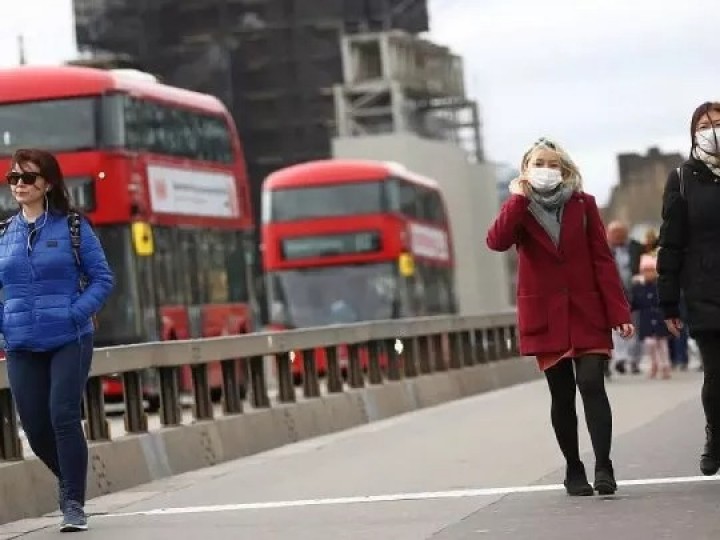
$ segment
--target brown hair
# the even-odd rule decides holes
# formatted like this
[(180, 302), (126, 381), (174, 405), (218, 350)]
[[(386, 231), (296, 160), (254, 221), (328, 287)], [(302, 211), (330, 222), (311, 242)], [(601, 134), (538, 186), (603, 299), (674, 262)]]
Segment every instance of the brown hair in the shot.
[(720, 102), (705, 102), (696, 108), (692, 116), (690, 125), (691, 147), (691, 152), (694, 151), (696, 145), (695, 134), (698, 124), (703, 117), (708, 115), (710, 111), (720, 112)]
[(32, 163), (38, 168), (40, 173), (45, 180), (52, 188), (47, 192), (48, 211), (53, 211), (57, 213), (66, 214), (70, 213), (73, 209), (70, 203), (70, 198), (69, 194), (60, 165), (54, 155), (46, 151), (37, 149), (21, 149), (16, 151), (12, 158), (11, 167), (17, 166), (22, 169), (24, 164), (28, 163)]

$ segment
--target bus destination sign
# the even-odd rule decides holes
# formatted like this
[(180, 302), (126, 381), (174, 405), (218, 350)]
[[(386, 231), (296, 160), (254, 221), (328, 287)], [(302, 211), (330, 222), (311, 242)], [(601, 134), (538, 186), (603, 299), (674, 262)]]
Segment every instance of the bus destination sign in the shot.
[(281, 247), (283, 259), (288, 260), (293, 260), (317, 257), (370, 253), (381, 251), (381, 237), (379, 231), (363, 231), (361, 232), (323, 235), (305, 236), (286, 238), (281, 241)]

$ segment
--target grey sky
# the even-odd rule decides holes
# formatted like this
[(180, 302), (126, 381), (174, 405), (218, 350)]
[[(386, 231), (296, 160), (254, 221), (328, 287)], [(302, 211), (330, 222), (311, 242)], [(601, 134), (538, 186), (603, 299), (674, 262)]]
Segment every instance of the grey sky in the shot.
[[(552, 136), (567, 147), (584, 172), (586, 188), (603, 202), (616, 179), (616, 152), (643, 151), (655, 144), (665, 151), (685, 150), (688, 144), (687, 121), (694, 106), (707, 99), (720, 99), (720, 70), (716, 67), (720, 49), (715, 20), (716, 0), (543, 0), (431, 0), (432, 38), (464, 56), (466, 79), (471, 96), (479, 100), (483, 113), (485, 143), (489, 158), (515, 165), (525, 148), (540, 135)], [(16, 0), (0, 19), (0, 67), (17, 64), (17, 32), (25, 35), (27, 58), (30, 63), (58, 63), (74, 55), (71, 0)]]

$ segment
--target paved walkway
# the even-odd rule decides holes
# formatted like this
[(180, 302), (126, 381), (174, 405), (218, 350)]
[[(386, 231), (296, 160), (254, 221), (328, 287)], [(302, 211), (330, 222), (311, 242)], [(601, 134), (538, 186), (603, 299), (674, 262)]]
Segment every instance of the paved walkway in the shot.
[[(645, 539), (668, 538), (688, 540), (720, 538), (720, 479), (698, 477), (697, 460), (703, 437), (702, 415), (699, 404), (700, 374), (690, 373), (677, 374), (671, 381), (652, 381), (640, 376), (617, 378), (609, 385), (616, 420), (614, 457), (618, 476), (624, 482), (616, 497), (569, 499), (561, 489), (562, 463), (550, 428), (548, 414), (549, 399), (543, 381), (520, 386), (410, 414), (169, 479), (91, 501), (89, 509), (96, 514), (85, 538), (146, 540), (163, 537), (219, 539), (370, 540), (529, 539)], [(57, 536), (57, 516), (0, 526), (0, 540), (19, 537), (30, 540), (48, 539)], [(583, 450), (590, 449), (585, 427), (581, 425)]]

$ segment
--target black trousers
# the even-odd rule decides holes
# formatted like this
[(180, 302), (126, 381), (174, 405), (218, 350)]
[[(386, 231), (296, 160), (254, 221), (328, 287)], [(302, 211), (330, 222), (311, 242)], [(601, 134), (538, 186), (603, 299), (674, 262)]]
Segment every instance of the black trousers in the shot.
[(720, 435), (720, 331), (714, 331), (712, 332), (698, 332), (694, 337), (697, 343), (702, 359), (704, 379), (701, 396), (707, 424), (714, 434)]
[(584, 407), (585, 416), (589, 431), (596, 460), (596, 467), (610, 466), (610, 454), (612, 434), (612, 414), (605, 386), (604, 371), (606, 355), (586, 355), (576, 359), (565, 359), (545, 371), (551, 395), (551, 419), (559, 446), (569, 465), (574, 465), (580, 463), (576, 406), (576, 387), (580, 392)]

